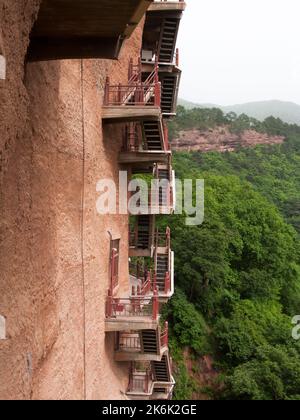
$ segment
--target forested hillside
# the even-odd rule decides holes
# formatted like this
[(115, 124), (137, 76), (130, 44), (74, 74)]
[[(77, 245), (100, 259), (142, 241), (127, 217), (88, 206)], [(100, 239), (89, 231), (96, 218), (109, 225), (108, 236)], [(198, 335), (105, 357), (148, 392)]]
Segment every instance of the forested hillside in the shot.
[(175, 356), (177, 384), (175, 398), (260, 399), (300, 399), (300, 342), (292, 338), (292, 317), (300, 313), (300, 268), (299, 264), (300, 202), (300, 127), (283, 123), (279, 119), (270, 118), (262, 123), (243, 117), (227, 116), (217, 110), (206, 112), (198, 121), (194, 111), (188, 115), (190, 122), (186, 121), (183, 116), (187, 111), (181, 109), (177, 120), (172, 123), (173, 134), (179, 126), (230, 124), (231, 129), (244, 129), (245, 125), (250, 124), (263, 132), (283, 135), (286, 140), (282, 145), (244, 149), (231, 153), (175, 153), (175, 167), (179, 178), (204, 178), (206, 186), (205, 199), (205, 220), (202, 226), (186, 227), (184, 216), (177, 216), (161, 222), (171, 225), (176, 260), (175, 265), (177, 290), (164, 315), (170, 321), (172, 350)]
[(237, 115), (246, 114), (259, 120), (263, 120), (271, 115), (277, 118), (279, 118), (288, 123), (293, 123), (300, 124), (300, 105), (296, 104), (297, 103), (275, 100), (254, 102), (225, 106), (221, 106), (210, 104), (196, 104), (185, 100), (179, 99), (179, 103), (187, 109), (200, 108), (220, 108), (224, 113), (235, 112)]

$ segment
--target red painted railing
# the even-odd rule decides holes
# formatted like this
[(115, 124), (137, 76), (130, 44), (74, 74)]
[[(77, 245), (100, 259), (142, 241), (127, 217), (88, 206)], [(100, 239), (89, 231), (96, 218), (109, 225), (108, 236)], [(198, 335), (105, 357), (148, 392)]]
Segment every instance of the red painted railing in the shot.
[[(148, 193), (148, 197), (146, 192), (142, 197), (139, 204), (134, 207), (134, 213), (132, 208), (129, 207), (129, 213), (136, 215), (148, 215), (172, 213), (173, 209), (173, 190), (172, 185), (169, 181), (165, 180), (165, 182), (153, 186)], [(129, 236), (130, 242), (130, 246), (135, 246), (138, 242), (138, 238), (135, 234), (135, 232), (130, 232)], [(139, 191), (138, 187), (135, 191), (131, 191), (129, 198), (133, 197)]]
[(113, 248), (111, 254), (111, 285), (110, 285), (112, 293), (114, 290), (118, 285), (118, 278), (119, 276), (118, 269), (119, 255), (117, 249)]
[[(150, 294), (156, 289), (158, 290), (157, 283), (157, 276), (155, 272), (153, 274), (150, 270), (146, 276), (142, 275), (136, 277), (139, 281), (140, 279), (141, 284), (137, 286), (137, 296), (145, 297), (146, 296)], [(171, 276), (170, 272), (166, 272), (165, 276), (164, 287), (164, 293), (167, 294), (171, 291)], [(134, 273), (135, 269), (133, 268), (130, 272)], [(162, 292), (160, 291), (159, 290), (158, 295)]]
[(158, 230), (160, 229), (156, 229), (155, 238), (155, 246), (158, 247), (164, 247), (170, 250), (171, 242), (171, 229), (168, 227), (167, 227), (165, 232), (162, 232)]
[(158, 64), (156, 63), (153, 71), (144, 82), (142, 81), (140, 60), (137, 66), (134, 66), (132, 61), (130, 61), (128, 75), (128, 83), (126, 84), (111, 85), (109, 76), (106, 80), (104, 100), (104, 106), (123, 106), (127, 105), (134, 106), (146, 106), (153, 105), (157, 107), (161, 107), (161, 85), (158, 74)]
[(150, 267), (145, 261), (141, 262), (139, 260), (136, 262), (130, 262), (129, 265), (129, 270), (130, 274), (140, 281), (144, 282), (147, 280), (148, 272), (151, 271)]
[(151, 272), (148, 272), (147, 276), (145, 281), (143, 281), (141, 286), (137, 286), (137, 294), (141, 296), (145, 296), (151, 292), (152, 290), (152, 283)]
[[(126, 350), (137, 351), (137, 352), (141, 351), (141, 342), (140, 338), (139, 333), (120, 332), (118, 336), (117, 350), (126, 351)], [(160, 347), (167, 347), (168, 345), (168, 322), (166, 321), (164, 325), (164, 327), (160, 334)]]
[(156, 287), (153, 291), (153, 303), (152, 318), (153, 320), (157, 320), (159, 315), (159, 309), (158, 292)]
[(109, 289), (106, 304), (106, 318), (139, 317), (150, 317), (154, 320), (158, 320), (159, 310), (158, 295), (157, 290), (154, 291), (152, 297), (146, 297), (134, 295), (129, 298), (117, 298), (113, 297)]
[(122, 332), (120, 333), (119, 334), (119, 341), (117, 347), (118, 350), (124, 350), (122, 351), (131, 350), (140, 351), (141, 347), (140, 338), (138, 333), (126, 333)]
[(145, 394), (149, 396), (158, 388), (160, 393), (164, 393), (166, 395), (166, 399), (172, 399), (172, 393), (175, 383), (173, 379), (169, 382), (162, 382), (154, 381), (154, 376), (150, 364), (147, 366), (145, 366), (142, 371), (140, 365), (138, 370), (136, 367), (138, 366), (134, 363), (132, 363), (129, 372), (129, 380), (127, 389), (127, 393), (131, 393), (137, 395), (143, 396)]
[[(143, 132), (142, 127), (140, 123), (128, 123), (125, 127), (123, 134), (123, 148), (122, 148), (124, 152), (136, 152), (140, 151), (147, 150), (146, 144), (143, 140)], [(162, 151), (166, 152), (170, 151), (169, 134), (167, 125), (163, 121), (162, 132), (162, 137), (161, 141), (162, 145)]]
[(129, 376), (129, 382), (127, 390), (127, 392), (131, 392), (142, 393), (148, 394), (150, 390), (150, 385), (152, 381), (152, 373), (150, 368), (149, 368), (142, 372), (141, 371), (137, 371), (133, 368), (133, 364), (131, 365)]
[(170, 292), (171, 290), (171, 279), (170, 272), (166, 272), (165, 279), (165, 292), (166, 294)]
[(135, 66), (132, 58), (131, 58), (129, 63), (128, 74), (128, 84), (130, 85), (133, 83), (141, 83), (142, 81), (142, 70), (141, 59), (139, 58), (137, 66), (136, 64)]
[(165, 121), (163, 119), (163, 124), (164, 140), (164, 146), (166, 151), (170, 150), (169, 137), (169, 132), (168, 127)]
[(179, 48), (177, 48), (175, 54), (175, 63), (178, 68), (179, 66)]
[(166, 320), (164, 330), (162, 332), (160, 337), (161, 341), (161, 344), (162, 348), (164, 346), (168, 346), (168, 323)]
[(139, 151), (140, 147), (141, 145), (142, 147), (142, 136), (141, 125), (137, 123), (127, 123), (125, 127), (123, 134), (123, 151), (128, 151), (132, 152)]

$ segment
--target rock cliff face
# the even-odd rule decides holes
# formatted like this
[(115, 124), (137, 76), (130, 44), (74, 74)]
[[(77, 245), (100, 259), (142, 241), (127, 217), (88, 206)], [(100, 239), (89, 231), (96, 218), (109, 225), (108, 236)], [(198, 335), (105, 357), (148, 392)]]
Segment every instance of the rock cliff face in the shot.
[(43, 62), (24, 65), (30, 32), (38, 11), (40, 0), (1, 0), (0, 5), (0, 25), (7, 64), (7, 79), (0, 82), (0, 315), (6, 318), (6, 340), (0, 340), (0, 399), (121, 399), (127, 384), (129, 367), (117, 365), (113, 359), (113, 336), (104, 337), (105, 300), (109, 281), (110, 238), (121, 238), (120, 287), (127, 287), (128, 267), (128, 216), (100, 217), (96, 211), (96, 183), (101, 178), (113, 178), (118, 185), (118, 155), (121, 145), (121, 127), (106, 127), (102, 131), (101, 110), (106, 75), (116, 82), (126, 82), (129, 57), (138, 57), (141, 45), (142, 24), (124, 45), (118, 62), (100, 60)]
[(220, 152), (233, 151), (239, 147), (252, 147), (259, 144), (282, 144), (285, 138), (281, 136), (270, 136), (267, 134), (259, 133), (253, 130), (247, 130), (240, 134), (231, 133), (227, 127), (219, 127), (206, 131), (192, 130), (180, 131), (179, 136), (172, 141), (172, 149), (176, 151), (199, 151), (203, 152), (216, 151)]

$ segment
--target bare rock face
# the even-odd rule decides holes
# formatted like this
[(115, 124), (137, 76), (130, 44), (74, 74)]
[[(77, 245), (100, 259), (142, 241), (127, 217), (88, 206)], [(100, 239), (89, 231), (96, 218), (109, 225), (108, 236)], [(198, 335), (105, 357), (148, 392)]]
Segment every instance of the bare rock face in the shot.
[(128, 216), (98, 216), (96, 209), (96, 184), (100, 178), (112, 178), (118, 183), (118, 156), (122, 141), (122, 127), (102, 127), (101, 110), (106, 76), (110, 76), (115, 83), (126, 82), (129, 57), (138, 57), (141, 45), (142, 24), (134, 33), (131, 38), (124, 43), (119, 61), (91, 60), (60, 61), (25, 64), (30, 32), (37, 14), (40, 0), (0, 0), (0, 24), (3, 47), (7, 61), (6, 80), (0, 80), (0, 311), (6, 321), (5, 340), (0, 340), (0, 399), (123, 399), (128, 379), (128, 366), (113, 362), (114, 336), (105, 334), (105, 303), (109, 280), (110, 237), (121, 238), (120, 251), (120, 289), (128, 287)]
[(171, 144), (174, 151), (199, 151), (203, 152), (218, 151), (218, 152), (233, 151), (240, 147), (252, 147), (259, 144), (280, 144), (284, 142), (284, 137), (280, 136), (272, 136), (263, 133), (259, 133), (254, 130), (247, 130), (240, 134), (231, 133), (226, 126), (204, 131), (200, 131), (196, 129), (183, 131), (180, 131), (178, 138), (174, 139)]

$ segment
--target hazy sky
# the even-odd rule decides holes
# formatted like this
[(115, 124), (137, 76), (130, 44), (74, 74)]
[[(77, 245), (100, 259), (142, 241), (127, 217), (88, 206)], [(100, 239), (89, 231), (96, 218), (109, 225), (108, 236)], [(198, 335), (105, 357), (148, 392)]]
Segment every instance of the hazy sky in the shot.
[(300, 0), (186, 0), (187, 8), (182, 20), (179, 38), (179, 44), (183, 73), (180, 93), (180, 97), (194, 102), (227, 105), (252, 101), (276, 99), (300, 103)]

